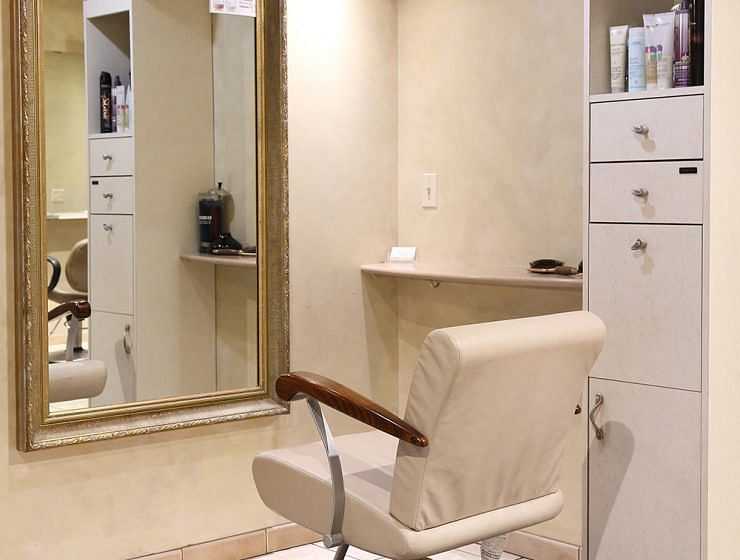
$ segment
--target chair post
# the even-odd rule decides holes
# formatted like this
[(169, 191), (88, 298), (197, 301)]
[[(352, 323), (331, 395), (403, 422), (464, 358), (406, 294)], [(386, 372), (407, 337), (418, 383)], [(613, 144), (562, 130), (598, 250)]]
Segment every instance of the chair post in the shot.
[(328, 548), (339, 547), (335, 555), (335, 560), (342, 560), (347, 551), (342, 532), (342, 528), (344, 519), (345, 501), (344, 480), (340, 457), (335, 445), (331, 431), (323, 415), (319, 401), (311, 397), (306, 397), (307, 403), (324, 447), (329, 465), (333, 492), (333, 509), (331, 517), (331, 525), (329, 533), (323, 537), (324, 545)]
[(484, 540), (481, 543), (481, 560), (501, 560), (502, 556), (503, 556), (505, 544), (507, 539), (507, 535), (503, 535)]

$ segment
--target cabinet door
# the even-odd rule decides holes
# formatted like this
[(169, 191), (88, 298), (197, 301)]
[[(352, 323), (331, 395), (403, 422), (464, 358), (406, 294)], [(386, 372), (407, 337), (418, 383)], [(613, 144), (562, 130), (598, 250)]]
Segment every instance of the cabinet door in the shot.
[[(702, 226), (673, 226), (609, 224), (591, 224), (590, 229), (589, 268), (589, 309), (605, 322), (608, 333), (604, 349), (591, 373), (594, 377), (693, 390), (701, 390), (701, 297), (702, 275)], [(631, 249), (639, 240), (646, 244), (643, 249)]]
[(91, 400), (92, 406), (106, 406), (137, 401), (134, 352), (136, 347), (134, 318), (130, 316), (99, 312), (93, 312), (90, 321), (90, 353), (92, 359), (104, 362), (107, 370), (107, 381), (102, 394)]
[(132, 315), (133, 311), (133, 217), (120, 215), (91, 215), (90, 220), (90, 300), (93, 310)]
[(594, 429), (590, 425), (589, 471), (588, 560), (696, 560), (700, 559), (701, 539), (701, 393), (592, 379), (590, 383), (590, 408), (599, 393), (605, 400), (595, 415), (595, 422), (604, 429), (604, 440), (596, 440)]

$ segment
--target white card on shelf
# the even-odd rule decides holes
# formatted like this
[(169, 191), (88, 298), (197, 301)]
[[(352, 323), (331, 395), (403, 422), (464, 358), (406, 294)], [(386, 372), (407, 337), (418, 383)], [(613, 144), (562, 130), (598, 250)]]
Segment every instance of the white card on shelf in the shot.
[(234, 15), (252, 17), (256, 17), (256, 0), (210, 0), (210, 12), (218, 14)]
[(392, 247), (389, 254), (388, 262), (403, 263), (411, 263), (415, 262), (416, 258), (416, 247)]

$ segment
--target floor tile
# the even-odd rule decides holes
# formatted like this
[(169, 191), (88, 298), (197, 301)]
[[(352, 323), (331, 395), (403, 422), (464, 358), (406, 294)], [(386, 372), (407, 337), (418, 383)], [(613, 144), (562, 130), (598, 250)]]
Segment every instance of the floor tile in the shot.
[(267, 552), (274, 552), (285, 549), (321, 541), (321, 536), (297, 524), (286, 524), (267, 529)]
[(183, 560), (241, 560), (265, 554), (266, 550), (266, 542), (264, 530), (241, 535), (233, 537), (186, 547), (182, 551)]
[[(480, 558), (480, 544), (472, 544), (459, 548), (459, 549), (431, 557), (436, 560), (472, 560), (473, 557)], [(501, 560), (519, 560), (521, 557), (505, 552)]]
[[(374, 553), (368, 552), (358, 548), (354, 547), (350, 547), (347, 553), (347, 557), (351, 558), (355, 560), (375, 560), (381, 558), (380, 556)], [(318, 543), (314, 545), (324, 550), (327, 550), (322, 543)], [(334, 550), (331, 551), (333, 554)]]
[(274, 552), (265, 556), (265, 560), (332, 560), (334, 555), (333, 551), (310, 544)]

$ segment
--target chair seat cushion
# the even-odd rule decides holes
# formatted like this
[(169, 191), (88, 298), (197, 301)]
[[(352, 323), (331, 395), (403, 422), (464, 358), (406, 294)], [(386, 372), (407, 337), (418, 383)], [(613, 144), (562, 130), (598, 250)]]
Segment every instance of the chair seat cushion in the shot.
[[(530, 526), (555, 517), (562, 509), (562, 495), (559, 491), (534, 500), (467, 518), (423, 531), (412, 530), (390, 515), (390, 497), (398, 441), (382, 432), (373, 431), (338, 437), (334, 440), (341, 456), (346, 496), (345, 515), (342, 533), (346, 543), (382, 556), (399, 560), (413, 560)], [(322, 443), (316, 443), (266, 452), (257, 456), (253, 463), (253, 474), (259, 494), (269, 508), (288, 519), (321, 534), (329, 533), (333, 497), (328, 463)]]

